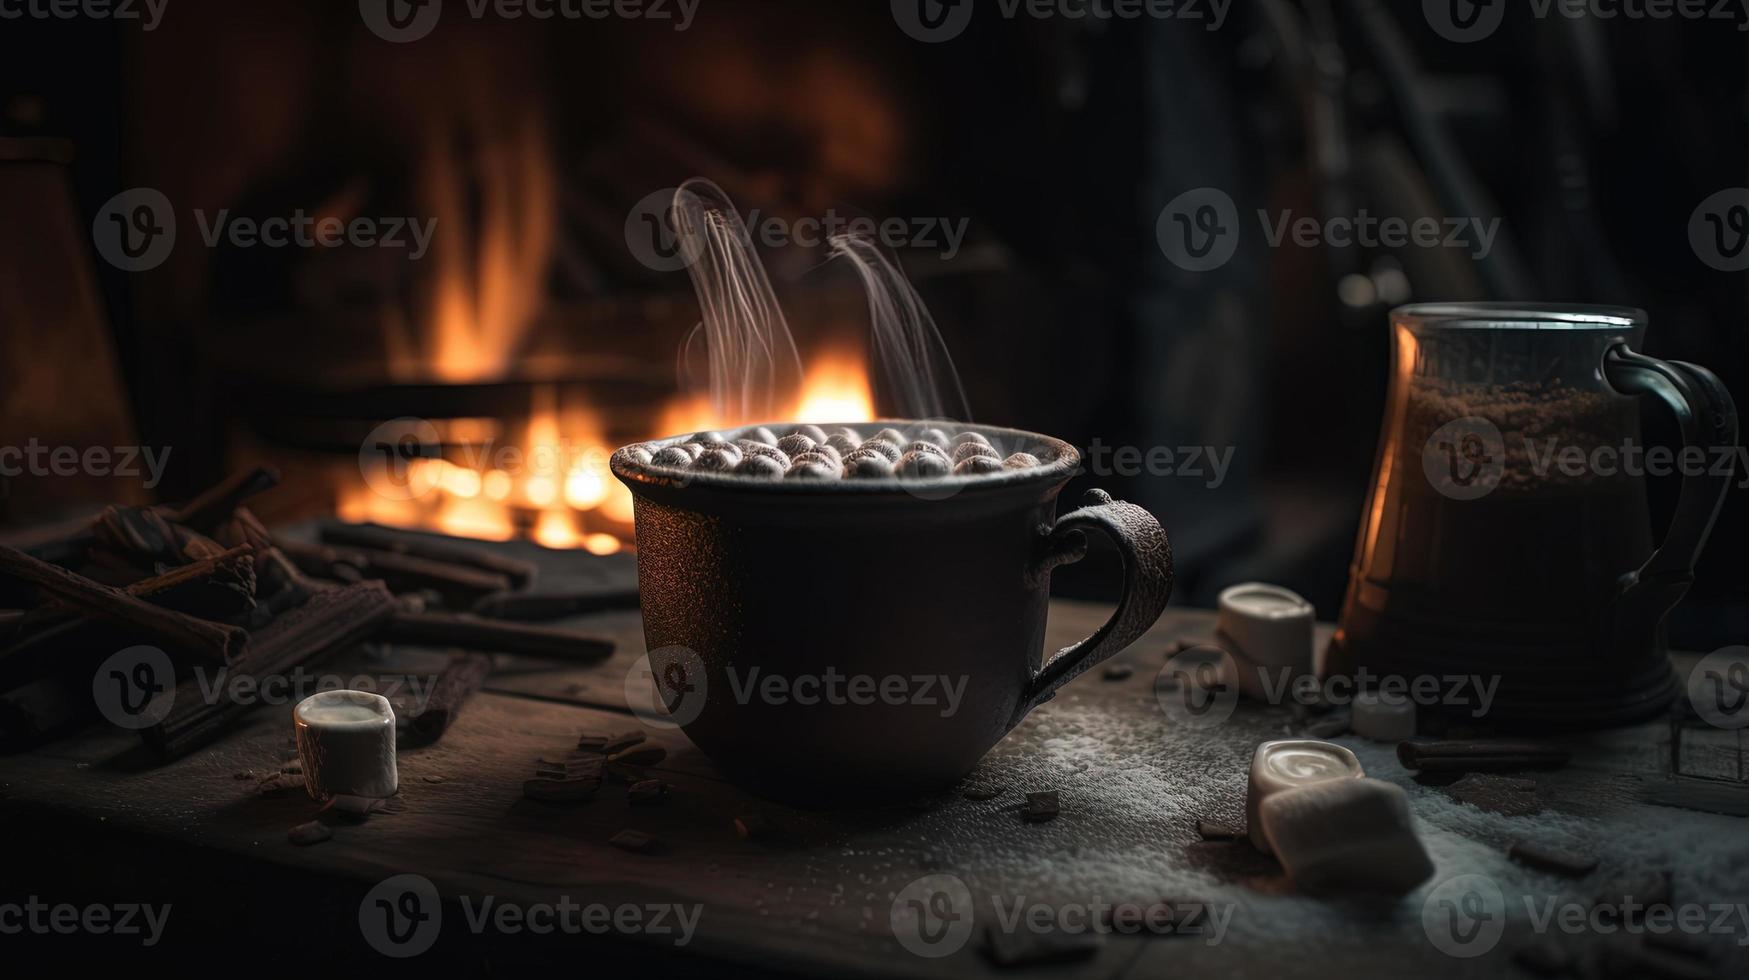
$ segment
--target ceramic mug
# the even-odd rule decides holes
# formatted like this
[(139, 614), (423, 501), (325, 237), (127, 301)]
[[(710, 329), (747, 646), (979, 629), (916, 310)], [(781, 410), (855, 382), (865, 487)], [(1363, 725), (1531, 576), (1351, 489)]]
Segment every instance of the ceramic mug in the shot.
[[(612, 470), (634, 496), (640, 600), (651, 673), (662, 708), (697, 746), (733, 777), (768, 796), (809, 803), (885, 800), (944, 789), (960, 779), (1031, 710), (1076, 676), (1124, 649), (1154, 625), (1169, 599), (1174, 576), (1167, 534), (1149, 512), (1094, 489), (1080, 508), (1056, 518), (1056, 497), (1080, 464), (1075, 447), (1044, 435), (987, 426), (958, 426), (980, 434), (1005, 453), (1024, 449), (1041, 458), (1041, 465), (971, 478), (851, 480), (757, 480), (641, 466), (631, 446), (614, 454)], [(1043, 650), (1051, 569), (1084, 557), (1088, 528), (1106, 531), (1124, 558), (1124, 585), (1115, 614), (1098, 632), (1046, 659)], [(889, 426), (910, 433), (917, 422), (852, 423), (862, 433)], [(641, 445), (650, 448), (685, 440), (679, 437)]]

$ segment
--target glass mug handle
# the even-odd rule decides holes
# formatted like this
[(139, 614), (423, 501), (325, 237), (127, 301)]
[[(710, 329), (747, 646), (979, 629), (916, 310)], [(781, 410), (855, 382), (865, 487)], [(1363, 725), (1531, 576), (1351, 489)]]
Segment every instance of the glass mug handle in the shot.
[(1604, 373), (1610, 385), (1623, 394), (1656, 398), (1674, 413), (1682, 430), (1684, 451), (1700, 447), (1705, 457), (1699, 472), (1683, 472), (1679, 499), (1664, 539), (1640, 568), (1621, 575), (1607, 626), (1616, 649), (1630, 656), (1651, 649), (1659, 625), (1692, 584), (1695, 565), (1731, 486), (1736, 460), (1738, 420), (1734, 401), (1719, 379), (1708, 369), (1685, 362), (1660, 360), (1634, 351), (1620, 343), (1605, 354)]

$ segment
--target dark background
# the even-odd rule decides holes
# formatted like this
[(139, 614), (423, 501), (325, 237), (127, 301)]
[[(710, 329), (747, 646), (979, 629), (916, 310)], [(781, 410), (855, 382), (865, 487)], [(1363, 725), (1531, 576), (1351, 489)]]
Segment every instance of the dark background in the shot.
[[(355, 3), (171, 1), (157, 31), (108, 22), (0, 21), (0, 135), (66, 137), (80, 228), (120, 189), (157, 186), (181, 206), (278, 215), (361, 187), (370, 213), (403, 213), (433, 132), (479, 147), (542, 121), (563, 217), (546, 287), (550, 306), (595, 326), (556, 331), (581, 359), (609, 350), (672, 352), (678, 327), (604, 317), (645, 296), (689, 297), (684, 276), (655, 274), (629, 261), (617, 236), (620, 218), (643, 194), (701, 172), (720, 181), (746, 210), (968, 218), (971, 234), (955, 260), (901, 251), (960, 365), (975, 418), (1108, 445), (1233, 447), (1234, 470), (1218, 489), (1193, 478), (1099, 476), (1097, 482), (1160, 513), (1177, 548), (1181, 602), (1208, 605), (1220, 587), (1255, 577), (1292, 586), (1335, 615), (1374, 452), (1386, 376), (1388, 307), (1402, 301), (1502, 299), (1621, 303), (1650, 311), (1649, 353), (1706, 364), (1749, 401), (1749, 274), (1710, 269), (1688, 245), (1689, 215), (1715, 191), (1748, 185), (1746, 36), (1735, 22), (1535, 19), (1513, 4), (1500, 31), (1481, 43), (1455, 44), (1432, 31), (1416, 3), (1236, 1), (1220, 31), (1185, 21), (1004, 20), (983, 0), (963, 36), (925, 45), (899, 31), (887, 2), (703, 2), (689, 32), (643, 22), (469, 22), (455, 0), (430, 39), (392, 46), (365, 31)], [(179, 447), (161, 496), (184, 496), (228, 470), (233, 433), (253, 417), (237, 406), (239, 373), (269, 363), (277, 376), (310, 379), (373, 366), (381, 345), (364, 336), (339, 345), (305, 338), (349, 310), (403, 302), (420, 284), (345, 257), (203, 249), (188, 226), (170, 262), (148, 273), (124, 274), (91, 256), (113, 348), (132, 421), (143, 444)], [(1165, 203), (1198, 186), (1223, 189), (1254, 233), (1256, 213), (1500, 216), (1504, 243), (1482, 264), (1462, 253), (1266, 247), (1253, 232), (1221, 270), (1188, 274), (1166, 261), (1154, 236)], [(1733, 490), (1689, 599), (1673, 621), (1675, 642), (1704, 650), (1749, 636), (1749, 502)], [(780, 294), (831, 275), (819, 253), (769, 257)], [(69, 407), (81, 401), (79, 356), (45, 352), (29, 370), (62, 372)], [(1094, 592), (1098, 567), (1060, 586)], [(0, 518), (20, 521), (40, 514), (0, 502)], [(1674, 489), (1659, 483), (1653, 505), (1661, 521)]]

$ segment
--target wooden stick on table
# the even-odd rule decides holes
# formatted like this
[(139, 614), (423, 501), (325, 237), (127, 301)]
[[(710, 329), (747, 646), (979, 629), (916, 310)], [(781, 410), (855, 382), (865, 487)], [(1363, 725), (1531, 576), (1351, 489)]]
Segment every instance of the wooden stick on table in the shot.
[(248, 634), (241, 629), (193, 617), (156, 606), (124, 591), (100, 584), (61, 567), (44, 562), (11, 548), (0, 547), (0, 575), (29, 583), (88, 614), (138, 631), (179, 651), (219, 664), (232, 663), (243, 655), (248, 645)]
[(379, 638), (389, 641), (490, 652), (504, 652), (577, 662), (593, 663), (610, 657), (615, 647), (611, 642), (569, 630), (493, 621), (465, 614), (417, 613), (397, 612), (384, 626)]

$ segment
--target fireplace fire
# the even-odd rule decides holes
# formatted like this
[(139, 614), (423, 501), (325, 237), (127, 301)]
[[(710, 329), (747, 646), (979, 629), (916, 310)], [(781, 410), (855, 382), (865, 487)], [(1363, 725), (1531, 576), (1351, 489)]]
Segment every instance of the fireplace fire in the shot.
[[(406, 477), (412, 496), (379, 493), (359, 471), (339, 471), (334, 504), (341, 519), (492, 541), (526, 538), (553, 549), (581, 548), (595, 554), (614, 554), (631, 544), (632, 504), (629, 492), (609, 473), (608, 460), (616, 447), (597, 409), (553, 385), (533, 385), (528, 414), (520, 420), (474, 418), (432, 423), (447, 450), (441, 458), (412, 459)], [(866, 361), (852, 353), (830, 352), (816, 357), (808, 368), (798, 403), (783, 413), (783, 419), (821, 423), (867, 421), (876, 417)], [(700, 430), (725, 428), (772, 420), (726, 417), (713, 410), (706, 398), (683, 396), (671, 401), (647, 421), (639, 438), (652, 438)]]

